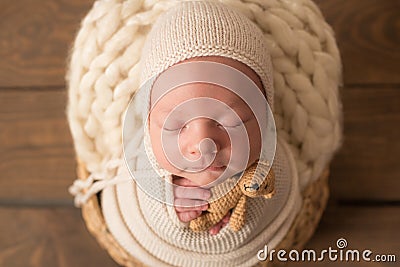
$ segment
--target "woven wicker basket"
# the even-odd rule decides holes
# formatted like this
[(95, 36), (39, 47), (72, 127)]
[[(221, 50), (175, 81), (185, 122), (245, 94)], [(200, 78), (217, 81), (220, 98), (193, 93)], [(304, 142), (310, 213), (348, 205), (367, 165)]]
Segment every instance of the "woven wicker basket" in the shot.
[[(329, 164), (331, 157), (340, 145), (341, 133), (341, 108), (337, 88), (341, 82), (341, 69), (340, 56), (333, 36), (333, 32), (324, 20), (320, 11), (311, 0), (296, 0), (292, 2), (285, 0), (224, 0), (223, 2), (241, 9), (247, 15), (261, 25), (266, 35), (271, 36), (270, 42), (276, 78), (279, 78), (276, 84), (277, 112), (277, 128), (282, 127), (287, 132), (297, 132), (300, 122), (306, 121), (301, 116), (308, 116), (306, 120), (318, 114), (318, 110), (325, 107), (329, 115), (327, 120), (332, 129), (323, 124), (319, 125), (314, 119), (312, 124), (316, 129), (311, 129), (313, 142), (318, 144), (320, 151), (306, 151), (310, 146), (309, 140), (298, 140), (294, 144), (290, 141), (299, 137), (284, 135), (287, 142), (301, 148), (294, 152), (299, 169), (300, 184), (303, 201), (301, 208), (285, 236), (275, 249), (301, 249), (313, 234), (324, 210), (329, 196), (328, 184)], [(82, 103), (93, 102), (104, 92), (110, 95), (108, 91), (96, 88), (96, 81), (109, 82), (109, 88), (128, 88), (127, 84), (136, 73), (133, 65), (129, 65), (122, 59), (126, 51), (135, 51), (141, 47), (141, 40), (130, 40), (119, 42), (120, 33), (124, 31), (129, 35), (146, 32), (157, 15), (174, 5), (172, 0), (148, 1), (98, 0), (83, 21), (73, 47), (67, 79), (69, 88), (68, 118), (77, 153), (78, 163), (78, 179), (85, 182), (90, 174), (88, 170), (93, 170), (101, 164), (106, 141), (116, 135), (96, 135), (96, 129), (101, 129), (103, 121), (97, 120), (101, 114), (94, 114), (98, 109), (82, 107)], [(140, 262), (131, 256), (116, 240), (106, 225), (98, 195), (94, 195), (82, 205), (83, 218), (89, 231), (108, 252), (115, 261), (124, 266), (145, 266)], [(289, 112), (285, 106), (298, 96), (294, 83), (299, 81), (306, 83), (305, 89), (319, 95), (314, 101), (321, 101), (314, 110), (308, 109), (304, 101), (298, 100), (297, 106)], [(107, 78), (106, 67), (115, 63), (123, 75), (117, 80)], [(256, 266), (277, 266), (285, 262), (270, 262), (266, 260)], [(296, 45), (286, 43), (288, 36), (298, 38)], [(262, 12), (271, 12), (270, 22), (266, 22)], [(127, 90), (120, 97), (128, 98), (134, 92)], [(124, 105), (114, 99), (111, 89), (111, 104)], [(113, 28), (114, 32), (104, 30), (104, 26)], [(329, 83), (321, 83), (324, 77), (329, 78)], [(81, 99), (84, 94), (91, 94), (89, 98)], [(299, 154), (309, 156), (311, 158), (300, 158)], [(293, 74), (291, 82), (285, 79)], [(319, 155), (323, 155), (321, 160), (316, 160)], [(119, 47), (115, 50), (109, 48), (113, 46)], [(110, 68), (111, 74), (116, 68)], [(319, 164), (308, 164), (314, 161)], [(95, 150), (99, 145), (101, 150)], [(308, 146), (301, 145), (308, 142)], [(284, 90), (289, 92), (286, 96)], [(330, 142), (325, 141), (330, 138)]]

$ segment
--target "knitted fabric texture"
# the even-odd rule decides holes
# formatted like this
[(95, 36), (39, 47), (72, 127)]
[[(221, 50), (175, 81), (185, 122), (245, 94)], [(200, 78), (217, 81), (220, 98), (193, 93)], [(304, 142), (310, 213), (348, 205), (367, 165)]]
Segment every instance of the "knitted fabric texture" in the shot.
[[(194, 232), (185, 225), (181, 225), (175, 221), (175, 212), (159, 202), (139, 188), (133, 180), (110, 187), (104, 188), (102, 195), (102, 212), (109, 230), (122, 247), (131, 255), (149, 266), (253, 266), (258, 260), (254, 252), (263, 248), (266, 243), (272, 248), (280, 242), (289, 228), (302, 203), (299, 190), (294, 160), (288, 147), (283, 140), (278, 140), (276, 157), (272, 165), (276, 177), (275, 186), (276, 193), (271, 199), (259, 198), (248, 198), (246, 206), (246, 223), (236, 232), (229, 227), (224, 227), (218, 235), (211, 236), (207, 231)], [(158, 180), (152, 179), (152, 186), (163, 190), (164, 197), (168, 198), (168, 189)], [(121, 166), (118, 170), (119, 175), (129, 176), (126, 166)], [(236, 183), (236, 179), (228, 179), (227, 183)]]
[(254, 70), (260, 78), (267, 96), (268, 102), (273, 110), (273, 89), (271, 60), (263, 34), (259, 27), (242, 14), (221, 3), (204, 1), (188, 1), (180, 4), (168, 11), (159, 18), (153, 26), (144, 46), (141, 58), (142, 63), (141, 84), (158, 75), (169, 67), (186, 59), (202, 56), (222, 56), (237, 60), (245, 64)]

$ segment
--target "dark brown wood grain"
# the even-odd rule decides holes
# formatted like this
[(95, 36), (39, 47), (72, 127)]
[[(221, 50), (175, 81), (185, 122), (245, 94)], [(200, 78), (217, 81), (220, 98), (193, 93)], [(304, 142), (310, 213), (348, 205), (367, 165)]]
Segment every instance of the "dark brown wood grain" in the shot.
[(15, 203), (59, 204), (72, 203), (72, 197), (67, 193), (67, 188), (76, 177), (73, 145), (65, 114), (66, 95), (64, 90), (60, 89), (52, 90), (37, 90), (21, 89), (19, 90), (0, 90), (0, 202)]
[(332, 164), (330, 184), (333, 197), (344, 200), (400, 200), (400, 166), (399, 162), (400, 154), (400, 90), (396, 88), (345, 88), (342, 95), (344, 111), (344, 140), (342, 148), (336, 156)]
[(362, 251), (368, 249), (372, 251), (371, 259), (378, 254), (395, 254), (397, 262), (368, 262), (362, 261), (358, 262), (332, 261), (326, 260), (319, 263), (314, 262), (292, 263), (287, 266), (307, 267), (310, 266), (338, 266), (343, 267), (362, 266), (381, 267), (386, 266), (388, 267), (397, 266), (399, 259), (400, 244), (398, 241), (400, 238), (400, 233), (397, 226), (400, 225), (400, 207), (380, 207), (336, 206), (332, 205), (328, 206), (314, 235), (306, 246), (306, 249), (312, 249), (319, 252), (330, 247), (333, 249), (338, 249), (336, 243), (339, 238), (344, 238), (347, 242), (347, 246), (343, 251), (349, 249)]
[(118, 266), (110, 257), (105, 250), (101, 248), (87, 230), (81, 217), (79, 209), (71, 208), (8, 208), (0, 207), (0, 228), (2, 229), (0, 243), (0, 266), (15, 267), (43, 267), (48, 266), (71, 267), (69, 266), (79, 267)]
[(399, 13), (400, 7), (400, 1), (396, 0), (317, 0), (315, 1), (321, 9), (327, 21), (334, 29), (344, 65), (344, 80), (345, 84), (366, 84), (370, 83), (381, 84), (396, 84), (400, 83), (400, 77), (399, 73), (400, 67), (400, 17)]
[[(58, 1), (52, 0), (34, 1), (26, 0), (14, 1), (6, 0), (0, 2), (0, 55), (2, 59), (0, 63), (0, 86), (29, 86), (60, 85), (64, 84), (65, 62), (69, 46), (72, 42), (81, 20), (90, 8), (93, 2), (89, 0), (81, 1)], [(400, 43), (400, 19), (398, 13), (400, 3), (396, 0), (387, 0), (383, 1), (373, 0), (342, 0), (336, 1), (316, 0), (327, 20), (333, 27), (336, 33), (344, 64), (344, 80), (346, 84), (383, 83), (387, 84), (400, 83), (398, 72), (400, 68), (400, 53), (398, 48)]]
[(16, 1), (8, 0), (1, 0), (0, 6), (0, 87), (39, 86), (60, 85), (64, 85), (65, 68), (65, 64), (69, 48), (79, 27), (80, 22), (83, 17), (89, 10), (94, 1), (90, 0), (75, 0), (71, 1), (67, 0), (43, 0), (39, 1), (27, 0), (20, 0)]

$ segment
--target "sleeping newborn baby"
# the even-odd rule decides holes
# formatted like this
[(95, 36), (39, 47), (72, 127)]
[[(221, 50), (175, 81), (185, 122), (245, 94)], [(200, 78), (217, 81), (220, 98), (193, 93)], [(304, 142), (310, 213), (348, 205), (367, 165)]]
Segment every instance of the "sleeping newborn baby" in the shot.
[[(243, 244), (256, 251), (270, 241), (278, 242), (290, 225), (301, 203), (297, 185), (297, 179), (294, 161), (285, 142), (276, 136), (273, 114), (273, 90), (271, 61), (262, 31), (251, 21), (241, 13), (215, 1), (182, 1), (159, 17), (147, 37), (141, 55), (141, 85), (128, 109), (124, 124), (124, 152), (129, 171), (140, 191), (121, 187), (121, 199), (135, 199), (131, 213), (133, 217), (131, 229), (139, 243), (155, 255), (185, 265), (199, 257), (197, 263), (206, 260), (195, 252), (205, 255), (222, 255), (208, 258), (210, 264), (227, 264), (225, 253), (236, 252), (229, 262), (255, 262)], [(201, 218), (208, 220), (210, 214), (214, 214), (214, 221), (201, 231), (194, 231), (193, 222), (201, 223)], [(259, 198), (257, 193), (270, 188), (274, 178), (274, 195), (271, 190)], [(232, 223), (240, 220), (244, 216), (239, 227), (233, 227)], [(243, 177), (250, 180), (248, 184), (239, 183)], [(159, 244), (157, 250), (152, 244), (155, 239)]]

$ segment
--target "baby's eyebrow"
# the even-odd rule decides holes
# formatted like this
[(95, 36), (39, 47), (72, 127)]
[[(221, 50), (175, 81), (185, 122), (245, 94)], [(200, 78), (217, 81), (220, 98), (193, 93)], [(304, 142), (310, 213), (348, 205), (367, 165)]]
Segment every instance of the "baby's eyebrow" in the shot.
[(242, 102), (245, 102), (240, 100), (240, 99), (233, 99), (235, 100), (226, 101), (222, 101), (226, 106), (225, 105), (225, 110), (227, 110), (227, 111), (231, 109), (234, 110), (236, 110), (243, 105), (248, 106)]
[(168, 113), (170, 113), (174, 108), (173, 106), (172, 108), (169, 106), (165, 106), (167, 107), (161, 107), (159, 111), (159, 112), (163, 114)]
[(224, 102), (224, 103), (229, 106), (229, 107), (233, 109), (237, 107), (242, 104), (244, 103), (238, 99), (236, 99), (232, 101)]
[[(161, 107), (159, 111), (160, 114), (163, 115), (167, 115), (172, 112), (175, 106), (172, 108), (171, 109), (168, 105), (168, 107)], [(178, 111), (180, 110), (174, 112), (180, 113), (183, 111)]]

